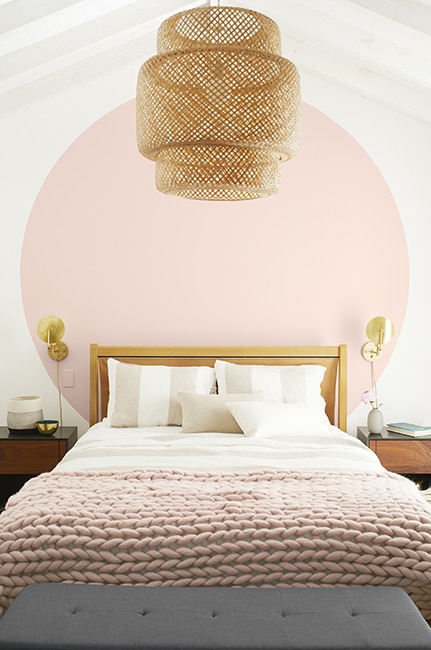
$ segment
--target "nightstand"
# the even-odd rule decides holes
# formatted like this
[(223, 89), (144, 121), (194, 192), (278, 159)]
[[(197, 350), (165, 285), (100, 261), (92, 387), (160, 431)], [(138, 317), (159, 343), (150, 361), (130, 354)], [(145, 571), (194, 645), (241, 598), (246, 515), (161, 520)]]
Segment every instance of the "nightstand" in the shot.
[(418, 477), (431, 475), (431, 436), (427, 437), (415, 438), (389, 432), (385, 428), (381, 434), (369, 434), (367, 427), (357, 427), (357, 437), (365, 444), (376, 453), (380, 461), (385, 468), (391, 471), (407, 476)]
[(10, 433), (8, 427), (0, 427), (0, 498), (3, 502), (13, 493), (17, 491), (24, 483), (29, 478), (38, 474), (52, 470), (65, 454), (77, 441), (77, 427), (62, 426), (52, 435), (44, 435), (37, 433)]

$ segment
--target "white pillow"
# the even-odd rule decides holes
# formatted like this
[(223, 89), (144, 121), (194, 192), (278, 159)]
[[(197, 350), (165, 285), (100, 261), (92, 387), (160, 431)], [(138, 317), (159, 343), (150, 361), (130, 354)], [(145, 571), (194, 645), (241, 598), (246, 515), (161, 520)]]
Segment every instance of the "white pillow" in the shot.
[(242, 430), (239, 426), (229, 410), (226, 403), (236, 401), (256, 401), (265, 399), (263, 391), (251, 394), (233, 394), (227, 395), (182, 393), (179, 395), (182, 411), (182, 433), (216, 432), (242, 434)]
[(114, 359), (108, 359), (108, 373), (110, 394), (108, 405), (108, 416), (112, 427), (133, 427), (181, 425), (182, 421), (182, 415), (179, 394), (183, 392), (210, 393), (213, 389), (215, 381), (214, 369), (206, 366), (189, 367), (163, 366), (146, 366), (119, 362)]
[(324, 366), (310, 364), (308, 365), (286, 366), (247, 365), (236, 364), (229, 362), (219, 360), (215, 361), (215, 368), (218, 390), (219, 394), (234, 393), (252, 393), (258, 391), (264, 391), (269, 402), (303, 403), (320, 415), (325, 422), (329, 422), (325, 412), (326, 405), (321, 393), (320, 387), (326, 371)]
[(297, 403), (249, 402), (234, 402), (226, 404), (245, 436), (256, 437), (262, 437), (313, 434), (322, 434), (328, 432), (328, 424), (323, 423), (322, 418), (303, 404)]

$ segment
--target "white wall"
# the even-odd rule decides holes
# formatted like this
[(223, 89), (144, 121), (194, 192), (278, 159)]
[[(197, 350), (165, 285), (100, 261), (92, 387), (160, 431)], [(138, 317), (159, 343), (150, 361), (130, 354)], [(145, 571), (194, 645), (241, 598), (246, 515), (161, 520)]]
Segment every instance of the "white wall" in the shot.
[[(24, 316), (20, 287), (21, 247), (28, 217), (37, 194), (48, 173), (66, 148), (87, 128), (101, 116), (134, 96), (136, 81), (136, 70), (130, 69), (102, 78), (95, 84), (84, 85), (53, 96), (45, 101), (32, 104), (7, 114), (0, 119), (0, 175), (2, 179), (2, 190), (0, 194), (0, 206), (1, 222), (0, 241), (1, 251), (0, 260), (2, 316), (0, 320), (0, 425), (6, 425), (8, 397), (14, 395), (36, 394), (42, 396), (45, 417), (58, 417), (58, 400), (57, 389), (48, 375), (30, 336)], [(68, 404), (64, 402), (63, 419), (65, 424), (78, 425), (80, 434), (87, 429), (87, 422)], [(52, 241), (40, 241), (41, 255), (49, 255), (50, 246), (62, 246), (60, 222), (58, 231), (52, 234)], [(79, 264), (79, 250), (70, 264)]]
[[(6, 424), (7, 397), (18, 394), (39, 394), (43, 396), (45, 414), (57, 412), (57, 392), (38, 355), (25, 322), (20, 290), (20, 252), (27, 219), (37, 194), (49, 171), (67, 147), (89, 126), (103, 115), (134, 96), (137, 68), (133, 66), (89, 84), (83, 85), (3, 116), (0, 121), (0, 172), (2, 183), (0, 198), (1, 229), (0, 234), (0, 260), (2, 316), (0, 320), (0, 424)], [(386, 420), (414, 420), (420, 423), (431, 423), (428, 393), (430, 383), (431, 350), (428, 344), (428, 324), (430, 320), (429, 283), (431, 276), (431, 257), (428, 252), (431, 230), (430, 220), (431, 194), (431, 126), (418, 122), (348, 91), (302, 73), (302, 93), (304, 101), (321, 110), (347, 130), (364, 148), (376, 163), (391, 189), (403, 221), (410, 254), (411, 274), (408, 310), (401, 335), (390, 362), (379, 382), (379, 392)], [(368, 266), (384, 247), (390, 247), (391, 241), (375, 241), (371, 231), (369, 249), (363, 251), (363, 263)], [(81, 432), (85, 430), (87, 422), (66, 403), (64, 411), (64, 424), (78, 424)], [(357, 424), (365, 423), (367, 408), (361, 404), (349, 418), (349, 431), (355, 432)], [(49, 255), (50, 246), (61, 246), (61, 225), (52, 236), (52, 241), (40, 241), (41, 255)], [(70, 264), (79, 264), (79, 250)], [(349, 355), (360, 354), (360, 350), (349, 350)], [(373, 287), (364, 287), (364, 291), (373, 291)]]
[[(429, 298), (431, 285), (431, 257), (429, 250), (431, 235), (431, 125), (414, 120), (387, 108), (318, 80), (303, 76), (303, 94), (305, 100), (319, 108), (347, 130), (362, 145), (381, 171), (392, 193), (399, 210), (406, 236), (410, 262), (410, 286), (408, 307), (400, 338), (389, 362), (378, 383), (378, 392), (386, 422), (405, 420), (431, 425), (431, 403), (430, 399), (431, 379), (431, 355), (430, 334), (431, 306)], [(390, 239), (376, 242), (371, 231), (369, 249), (364, 251), (364, 265), (372, 265), (374, 256), (378, 256), (380, 251), (391, 246)], [(368, 407), (361, 404), (349, 418), (349, 431), (356, 432), (356, 426), (365, 423)], [(364, 287), (364, 291), (372, 291), (373, 287)], [(360, 351), (350, 350), (350, 356)]]

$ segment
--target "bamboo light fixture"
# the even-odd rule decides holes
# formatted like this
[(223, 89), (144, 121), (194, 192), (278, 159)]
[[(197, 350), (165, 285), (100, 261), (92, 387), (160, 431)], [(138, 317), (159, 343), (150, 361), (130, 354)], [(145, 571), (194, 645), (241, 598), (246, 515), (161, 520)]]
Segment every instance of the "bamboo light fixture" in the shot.
[(194, 199), (231, 201), (266, 197), (278, 191), (280, 173), (279, 163), (294, 157), (299, 145), (300, 92), (299, 75), (294, 64), (281, 57), (281, 41), (279, 28), (273, 20), (255, 11), (225, 6), (194, 8), (174, 15), (161, 23), (157, 38), (157, 55), (146, 61), (140, 69), (137, 86), (137, 140), (140, 154), (156, 162), (156, 187), (163, 193)]

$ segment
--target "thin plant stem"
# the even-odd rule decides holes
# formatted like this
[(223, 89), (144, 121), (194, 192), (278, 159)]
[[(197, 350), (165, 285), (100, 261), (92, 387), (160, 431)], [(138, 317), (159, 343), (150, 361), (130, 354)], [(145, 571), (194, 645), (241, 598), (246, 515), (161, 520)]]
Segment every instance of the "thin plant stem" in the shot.
[(371, 380), (372, 390), (375, 396), (375, 408), (379, 408), (379, 405), (377, 393), (377, 388), (373, 361), (371, 361)]

